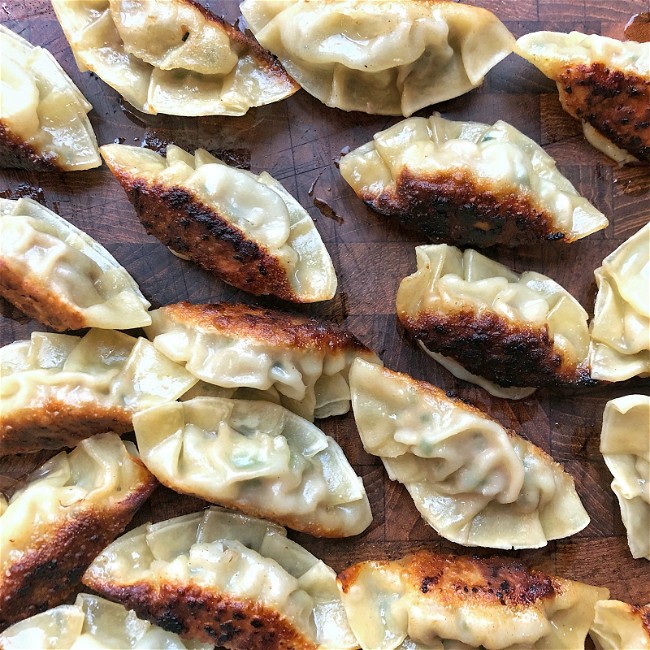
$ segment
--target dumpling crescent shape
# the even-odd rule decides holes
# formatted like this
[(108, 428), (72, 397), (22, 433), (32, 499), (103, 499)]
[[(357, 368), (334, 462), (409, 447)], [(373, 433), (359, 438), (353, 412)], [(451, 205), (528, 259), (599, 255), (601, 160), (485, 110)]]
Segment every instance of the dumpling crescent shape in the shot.
[(279, 62), (267, 52), (252, 38), (213, 14), (193, 0), (53, 0), (52, 5), (80, 69), (92, 71), (137, 109), (146, 113), (189, 116), (212, 115), (243, 115), (252, 107), (276, 102), (295, 93), (299, 87), (287, 74)]
[(145, 228), (174, 252), (193, 261), (235, 287), (257, 295), (273, 295), (289, 301), (303, 303), (329, 300), (336, 294), (337, 280), (331, 259), (309, 214), (286, 190), (281, 184), (264, 171), (258, 175), (228, 166), (201, 148), (193, 156), (173, 145), (167, 147), (166, 157), (147, 149), (115, 144), (101, 147), (102, 156), (126, 192)]
[(2, 578), (0, 582), (0, 630), (21, 619), (65, 602), (78, 589), (81, 576), (95, 556), (125, 528), (142, 503), (149, 497), (157, 483), (141, 462), (135, 447), (131, 442), (123, 443), (116, 434), (106, 433), (82, 441), (71, 453), (62, 452), (33, 472), (10, 498), (5, 510), (0, 516), (0, 566)]
[(94, 132), (87, 116), (92, 107), (48, 50), (33, 45), (4, 26), (0, 24), (0, 75), (2, 79), (2, 90), (0, 94), (0, 167), (6, 167), (47, 171), (81, 171), (101, 166), (101, 161)]
[(589, 634), (597, 650), (624, 650), (628, 649), (643, 650), (650, 650), (650, 604), (639, 606), (632, 605), (618, 600), (601, 600), (596, 603), (595, 614), (595, 619), (590, 629)]

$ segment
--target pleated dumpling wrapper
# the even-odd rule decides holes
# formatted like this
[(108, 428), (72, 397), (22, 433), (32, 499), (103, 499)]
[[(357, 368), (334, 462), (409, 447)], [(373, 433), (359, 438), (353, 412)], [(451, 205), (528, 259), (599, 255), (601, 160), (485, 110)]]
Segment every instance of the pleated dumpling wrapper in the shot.
[(393, 0), (327, 0), (319, 2), (304, 0), (246, 0), (239, 6), (242, 14), (258, 40), (279, 58), (287, 70), (305, 90), (327, 105), (345, 110), (387, 115), (409, 115), (423, 107), (459, 96), (480, 85), (488, 71), (509, 54), (514, 46), (514, 38), (493, 13), (481, 8), (445, 1)]
[(525, 648), (529, 650), (573, 650), (583, 648), (588, 630), (594, 618), (594, 607), (597, 601), (608, 598), (608, 590), (530, 570), (514, 558), (485, 558), (443, 555), (423, 550), (392, 561), (368, 561), (355, 564), (338, 575), (338, 582), (350, 624), (363, 650), (395, 650), (400, 649), (439, 650), (443, 648), (504, 650)]
[(214, 644), (203, 644), (193, 641), (183, 641), (177, 634), (170, 632), (137, 617), (135, 613), (118, 604), (90, 594), (79, 593), (74, 604), (61, 605), (30, 617), (15, 624), (0, 634), (0, 650), (106, 650), (118, 648), (124, 650), (164, 649), (169, 650), (212, 650)]
[(595, 614), (595, 619), (589, 632), (591, 638), (597, 650), (650, 650), (650, 604), (643, 606), (636, 606), (616, 600), (602, 600), (596, 603)]
[(423, 518), (443, 537), (459, 544), (503, 549), (543, 547), (548, 541), (573, 535), (588, 525), (589, 517), (576, 492), (573, 478), (545, 452), (501, 425), (480, 410), (447, 396), (441, 389), (403, 374), (358, 360), (353, 364), (350, 374), (353, 412), (361, 440), (367, 452), (381, 458), (390, 478), (404, 484)]
[(611, 485), (620, 505), (622, 519), (627, 531), (628, 543), (633, 557), (650, 559), (650, 396), (636, 394), (625, 396), (608, 401), (604, 411), (600, 445), (600, 450), (614, 479)]
[[(471, 249), (463, 250), (442, 244), (416, 247), (417, 271), (400, 282), (396, 298), (397, 315), (406, 332), (418, 341), (432, 357), (460, 378), (480, 384), (494, 395), (517, 398), (531, 393), (519, 387), (592, 385), (587, 366), (589, 339), (586, 311), (565, 289), (547, 276), (531, 271), (519, 274)], [(513, 389), (512, 393), (504, 392), (501, 387)]]
[(157, 351), (151, 343), (142, 337), (138, 339), (119, 332), (94, 329), (81, 338), (76, 336), (33, 332), (30, 340), (17, 341), (0, 349), (0, 394), (3, 402), (0, 417), (0, 456), (76, 445), (80, 440), (101, 432), (112, 431), (120, 434), (132, 430), (132, 413), (158, 403), (177, 399), (196, 383), (196, 379), (188, 372)]
[(494, 125), (446, 120), (435, 112), (430, 118), (412, 117), (374, 135), (373, 140), (341, 158), (339, 168), (343, 177), (362, 200), (376, 211), (421, 232), (433, 240), (451, 244), (483, 247), (498, 244), (514, 246), (548, 240), (575, 241), (606, 227), (609, 223), (605, 216), (576, 191), (572, 184), (557, 170), (555, 162), (539, 145), (506, 122), (498, 121)]
[(192, 0), (53, 0), (52, 5), (73, 52), (80, 70), (93, 72), (138, 110), (152, 114), (158, 113), (187, 116), (214, 115), (243, 115), (252, 107), (276, 102), (295, 93), (299, 87), (276, 60), (254, 40)]
[(136, 282), (108, 251), (88, 235), (55, 213), (33, 200), (22, 198), (16, 201), (0, 198), (0, 294), (30, 316), (58, 331), (95, 327), (107, 329), (129, 329), (150, 325), (151, 319), (147, 312), (150, 304), (143, 296)]
[(78, 589), (81, 576), (98, 552), (122, 532), (140, 506), (149, 496), (157, 484), (155, 478), (144, 468), (133, 443), (123, 443), (116, 434), (105, 433), (83, 441), (71, 453), (61, 452), (30, 475), (9, 498), (7, 508), (0, 516), (0, 630), (23, 618), (65, 602)]
[(594, 271), (598, 290), (590, 332), (589, 362), (592, 378), (613, 382), (625, 380), (638, 375), (643, 377), (650, 375), (650, 222), (603, 260), (602, 266)]
[(624, 42), (595, 34), (587, 35), (579, 32), (563, 33), (543, 31), (525, 35), (517, 41), (515, 52), (536, 66), (548, 77), (556, 82), (562, 107), (572, 116), (581, 121), (585, 137), (592, 145), (618, 162), (630, 162), (636, 159), (650, 161), (650, 43)]
[(33, 45), (4, 26), (0, 24), (0, 75), (2, 82), (0, 97), (0, 167), (7, 167), (45, 171), (80, 171), (101, 166), (101, 161), (94, 132), (87, 116), (92, 107), (52, 55), (45, 49)]
[[(351, 363), (358, 357), (374, 363), (381, 363), (378, 357), (351, 333), (326, 322), (273, 310), (239, 304), (222, 303), (210, 305), (182, 302), (151, 311), (153, 324), (145, 330), (157, 350), (186, 368), (194, 376), (212, 386), (234, 390), (230, 395), (224, 394), (218, 396), (248, 399), (257, 398), (275, 401), (277, 396), (282, 406), (309, 420), (347, 413), (350, 407), (348, 376)], [(202, 394), (193, 390), (195, 396)]]
[(344, 537), (359, 534), (370, 525), (373, 516), (361, 478), (356, 475), (339, 445), (311, 423), (280, 406), (264, 401), (231, 400), (213, 397), (198, 397), (188, 401), (163, 404), (136, 414), (133, 421), (138, 447), (144, 463), (161, 483), (181, 493), (186, 493), (317, 536)]
[(114, 144), (101, 147), (101, 152), (107, 164), (125, 190), (146, 230), (185, 259), (190, 259), (231, 285), (256, 295), (273, 295), (292, 302), (316, 302), (330, 299), (336, 294), (337, 279), (330, 257), (309, 214), (281, 185), (266, 172), (256, 175), (248, 171), (230, 167), (200, 148), (193, 156), (172, 144), (167, 147), (166, 157), (145, 148)]
[(293, 541), (286, 539), (286, 530), (268, 522), (212, 507), (206, 511), (139, 527), (116, 540), (97, 557), (84, 576), (83, 582), (103, 596), (119, 601), (138, 615), (185, 638), (192, 638), (229, 649), (266, 650), (270, 648), (299, 648), (307, 650), (344, 650), (358, 647), (349, 627), (337, 587), (334, 571)]

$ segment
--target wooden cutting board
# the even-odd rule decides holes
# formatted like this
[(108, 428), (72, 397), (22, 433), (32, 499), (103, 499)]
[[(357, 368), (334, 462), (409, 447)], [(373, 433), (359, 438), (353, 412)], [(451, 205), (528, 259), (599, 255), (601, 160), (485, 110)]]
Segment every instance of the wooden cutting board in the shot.
[[(335, 162), (344, 147), (357, 147), (399, 119), (330, 110), (302, 90), (286, 101), (252, 110), (244, 117), (182, 118), (140, 115), (123, 104), (116, 93), (91, 73), (80, 73), (47, 0), (13, 1), (0, 3), (0, 20), (31, 42), (49, 48), (95, 108), (90, 116), (100, 144), (118, 142), (159, 146), (169, 141), (191, 150), (200, 146), (259, 172), (267, 169), (309, 210), (331, 254), (340, 280), (337, 298), (325, 304), (297, 307), (267, 299), (257, 299), (230, 287), (187, 262), (181, 261), (144, 231), (124, 193), (106, 167), (78, 173), (41, 173), (1, 169), (0, 189), (9, 199), (24, 195), (35, 198), (96, 238), (130, 271), (155, 307), (185, 299), (197, 302), (226, 300), (276, 306), (332, 320), (347, 327), (382, 356), (386, 366), (455, 391), (550, 453), (573, 475), (592, 522), (584, 531), (539, 550), (506, 553), (553, 574), (609, 587), (614, 597), (637, 603), (650, 603), (650, 561), (631, 559), (609, 473), (598, 450), (603, 407), (608, 399), (635, 392), (650, 393), (650, 381), (638, 379), (604, 388), (556, 392), (541, 390), (519, 403), (501, 400), (456, 379), (403, 339), (396, 327), (393, 302), (399, 281), (415, 270), (414, 246), (425, 241), (368, 211), (340, 177)], [(513, 54), (490, 73), (481, 89), (435, 107), (449, 118), (491, 122), (504, 119), (541, 144), (577, 188), (610, 218), (609, 228), (572, 245), (550, 243), (511, 250), (494, 248), (488, 254), (520, 272), (529, 269), (547, 274), (568, 289), (591, 314), (595, 292), (593, 272), (605, 256), (650, 220), (650, 165), (619, 167), (584, 141), (577, 123), (562, 111), (552, 82), (523, 60)], [(396, 557), (418, 547), (484, 554), (491, 552), (464, 548), (442, 540), (420, 517), (403, 486), (389, 481), (379, 460), (363, 452), (351, 414), (321, 422), (323, 430), (337, 439), (366, 485), (375, 518), (367, 533), (349, 540), (320, 540), (294, 533), (290, 535), (337, 570), (363, 558)], [(481, 0), (475, 3), (494, 11), (516, 36), (541, 29), (568, 31), (574, 29), (622, 38), (624, 25), (633, 13), (650, 10), (648, 1)], [(162, 519), (199, 509), (204, 503), (160, 488), (133, 523)], [(44, 327), (1, 301), (0, 318), (2, 346)], [(51, 453), (3, 458), (0, 472), (16, 477), (42, 463)], [(233, 22), (240, 15), (236, 1), (211, 1), (209, 7)]]

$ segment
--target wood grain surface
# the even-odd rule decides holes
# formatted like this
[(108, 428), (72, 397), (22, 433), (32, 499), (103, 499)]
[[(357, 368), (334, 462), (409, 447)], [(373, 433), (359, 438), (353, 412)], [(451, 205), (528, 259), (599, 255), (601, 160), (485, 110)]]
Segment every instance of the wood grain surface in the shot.
[[(328, 303), (299, 307), (269, 299), (257, 299), (226, 285), (196, 267), (173, 256), (160, 242), (146, 235), (124, 193), (106, 166), (81, 173), (42, 173), (0, 169), (0, 188), (6, 197), (32, 196), (96, 238), (128, 269), (154, 307), (186, 299), (199, 303), (226, 300), (276, 306), (332, 320), (347, 327), (381, 356), (387, 366), (456, 392), (552, 454), (575, 478), (578, 491), (592, 520), (581, 533), (536, 550), (509, 553), (548, 572), (610, 588), (613, 597), (636, 603), (650, 603), (650, 562), (631, 558), (608, 471), (598, 450), (603, 408), (608, 399), (635, 392), (650, 393), (650, 381), (638, 379), (607, 387), (557, 392), (541, 390), (519, 403), (501, 400), (455, 378), (402, 338), (394, 315), (395, 292), (401, 279), (415, 270), (414, 246), (424, 241), (367, 210), (340, 177), (335, 162), (344, 147), (357, 147), (399, 119), (330, 110), (303, 91), (282, 102), (252, 110), (244, 117), (182, 118), (140, 115), (123, 104), (117, 94), (94, 75), (80, 72), (47, 0), (1, 2), (0, 21), (29, 40), (50, 50), (95, 108), (90, 117), (100, 143), (153, 144), (173, 142), (192, 151), (200, 146), (259, 172), (267, 169), (309, 210), (331, 254), (340, 281), (337, 296)], [(584, 141), (577, 123), (561, 110), (553, 83), (522, 59), (512, 55), (490, 72), (482, 88), (435, 107), (447, 117), (488, 122), (504, 119), (544, 146), (576, 188), (609, 217), (609, 228), (571, 245), (548, 243), (511, 250), (492, 248), (488, 254), (518, 271), (531, 269), (548, 275), (570, 290), (591, 315), (595, 290), (593, 272), (603, 258), (650, 219), (650, 165), (619, 167)], [(324, 431), (337, 439), (366, 485), (375, 517), (367, 533), (348, 540), (320, 540), (297, 534), (290, 535), (339, 571), (358, 559), (398, 556), (419, 547), (483, 554), (491, 551), (463, 548), (442, 540), (420, 517), (404, 487), (389, 481), (379, 459), (364, 453), (351, 414), (320, 422)], [(516, 36), (542, 29), (568, 31), (575, 29), (621, 38), (630, 15), (650, 9), (650, 3), (625, 0), (474, 0), (496, 13)], [(169, 518), (202, 507), (204, 503), (160, 488), (133, 523)], [(1, 344), (24, 338), (44, 327), (4, 302), (0, 303)], [(51, 453), (4, 458), (0, 471), (14, 478), (42, 463)], [(236, 1), (206, 3), (232, 22), (240, 15)], [(431, 108), (417, 114), (429, 116)]]

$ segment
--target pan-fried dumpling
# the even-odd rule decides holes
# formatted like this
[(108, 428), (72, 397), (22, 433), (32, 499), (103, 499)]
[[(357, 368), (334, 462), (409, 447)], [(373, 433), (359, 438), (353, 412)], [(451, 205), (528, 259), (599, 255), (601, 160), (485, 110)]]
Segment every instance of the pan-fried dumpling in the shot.
[(572, 535), (587, 526), (589, 518), (577, 495), (572, 477), (539, 448), (510, 431), (481, 411), (462, 402), (448, 397), (443, 391), (429, 384), (357, 359), (350, 370), (353, 413), (365, 451), (381, 458), (390, 478), (405, 484), (423, 518), (443, 537), (459, 544), (497, 548), (535, 548), (545, 546), (547, 541)]
[(608, 401), (604, 411), (600, 445), (600, 450), (613, 477), (612, 488), (617, 497), (621, 510), (622, 519), (627, 531), (628, 544), (634, 558), (644, 557), (650, 561), (650, 397), (643, 395), (629, 395)]
[(173, 145), (168, 146), (166, 158), (155, 152), (142, 148), (116, 144), (102, 146), (101, 151), (107, 164), (125, 190), (146, 230), (174, 251), (193, 261), (235, 287), (257, 295), (271, 294), (293, 302), (315, 302), (331, 299), (336, 293), (337, 279), (330, 257), (309, 214), (278, 182), (265, 172), (258, 175), (228, 166), (200, 148), (193, 156)]
[(536, 66), (548, 77), (556, 82), (561, 103), (565, 111), (581, 121), (585, 137), (592, 145), (618, 162), (629, 162), (637, 159), (650, 161), (650, 44), (631, 41), (622, 42), (614, 39), (593, 34), (587, 35), (578, 32), (564, 33), (543, 31), (525, 35), (517, 41), (515, 52)]
[(105, 431), (124, 433), (131, 430), (133, 413), (158, 403), (176, 399), (196, 383), (196, 379), (188, 372), (159, 353), (150, 342), (143, 338), (136, 339), (120, 332), (94, 329), (83, 337), (33, 332), (29, 341), (19, 341), (0, 349), (2, 409), (0, 415), (0, 456), (76, 445), (80, 440)]
[(34, 201), (22, 198), (17, 201), (0, 198), (0, 226), (2, 233), (0, 244), (0, 294), (30, 316), (59, 331), (89, 327), (109, 329), (128, 329), (150, 325), (151, 319), (147, 312), (150, 304), (141, 293), (137, 284), (128, 273), (103, 246), (60, 216)]
[(479, 648), (493, 650), (524, 649), (531, 650), (573, 650), (583, 648), (588, 630), (594, 618), (594, 606), (598, 600), (608, 598), (608, 590), (530, 570), (514, 558), (485, 558), (443, 555), (423, 550), (392, 561), (368, 561), (355, 564), (339, 574), (338, 581), (349, 622), (363, 650), (431, 650)]
[(48, 461), (28, 477), (23, 485), (10, 497), (7, 508), (0, 518), (0, 630), (21, 619), (64, 602), (77, 590), (81, 576), (98, 552), (122, 532), (142, 503), (150, 496), (157, 482), (143, 465), (133, 443), (123, 443), (115, 433), (105, 433), (83, 441), (70, 453), (62, 452)]
[(445, 357), (449, 357), (471, 373), (503, 387), (530, 386), (591, 385), (586, 359), (589, 345), (588, 315), (580, 305), (563, 287), (544, 275), (529, 271), (519, 275), (471, 249), (462, 251), (454, 247), (442, 244), (416, 247), (417, 272), (402, 281), (397, 292), (397, 315), (406, 332), (422, 343), (444, 365)]
[(139, 451), (146, 466), (164, 485), (182, 493), (186, 493), (317, 536), (342, 537), (359, 534), (371, 523), (372, 515), (362, 480), (355, 473), (338, 444), (312, 424), (284, 408), (268, 402), (224, 399), (213, 397), (198, 397), (184, 402), (173, 402), (153, 407), (135, 415), (133, 421)]
[(594, 271), (598, 288), (590, 334), (589, 362), (592, 378), (614, 382), (628, 379), (637, 375), (646, 376), (650, 374), (650, 222), (603, 260), (602, 266)]
[(52, 4), (81, 71), (90, 70), (118, 92), (137, 109), (152, 114), (159, 113), (188, 116), (211, 115), (243, 115), (252, 107), (276, 102), (295, 93), (299, 87), (287, 74), (280, 64), (254, 40), (192, 0), (53, 0)]
[(0, 77), (2, 81), (0, 96), (0, 167), (8, 167), (49, 171), (79, 171), (101, 166), (101, 161), (94, 132), (87, 116), (92, 107), (52, 55), (45, 49), (33, 45), (4, 26), (0, 24)]
[[(281, 405), (309, 420), (343, 414), (350, 409), (350, 394), (348, 380), (349, 367), (355, 358), (360, 357), (374, 363), (380, 363), (379, 358), (352, 334), (325, 322), (277, 311), (238, 304), (195, 305), (183, 301), (151, 312), (153, 324), (145, 330), (157, 350), (176, 362), (182, 364), (197, 378), (209, 384), (224, 388), (246, 388), (264, 392), (259, 397), (264, 399), (269, 391), (279, 396)], [(233, 396), (244, 399), (251, 399), (250, 389), (247, 396), (238, 390)]]
[(172, 650), (211, 650), (214, 645), (182, 640), (177, 634), (167, 631), (140, 618), (122, 606), (94, 595), (79, 593), (73, 605), (61, 605), (18, 622), (0, 634), (0, 650), (82, 650), (83, 648), (133, 650), (146, 648)]
[(506, 122), (499, 121), (492, 126), (473, 122), (457, 122), (444, 119), (437, 112), (428, 119), (420, 117), (410, 118), (374, 135), (373, 140), (341, 158), (339, 171), (359, 197), (374, 210), (420, 231), (431, 239), (459, 245), (467, 244), (482, 247), (500, 244), (512, 246), (546, 240), (575, 241), (607, 226), (608, 222), (604, 215), (588, 202), (557, 169), (554, 160), (537, 144)]
[(349, 111), (408, 116), (423, 107), (459, 96), (480, 85), (488, 71), (512, 51), (515, 40), (502, 23), (489, 11), (476, 7), (444, 1), (332, 0), (313, 2), (306, 0), (246, 0), (239, 6), (242, 14), (260, 43), (275, 54), (305, 90), (327, 105)]
[(337, 588), (335, 572), (293, 541), (288, 540), (284, 529), (268, 522), (213, 507), (206, 511), (139, 527), (116, 540), (98, 556), (83, 577), (84, 584), (106, 597), (119, 601), (142, 617), (185, 638), (214, 643), (220, 647), (253, 650), (266, 650), (270, 647), (343, 650), (358, 647), (349, 627)]
[(589, 632), (590, 636), (598, 650), (650, 650), (650, 604), (643, 606), (636, 606), (616, 600), (602, 600), (596, 603), (595, 612), (595, 619)]

